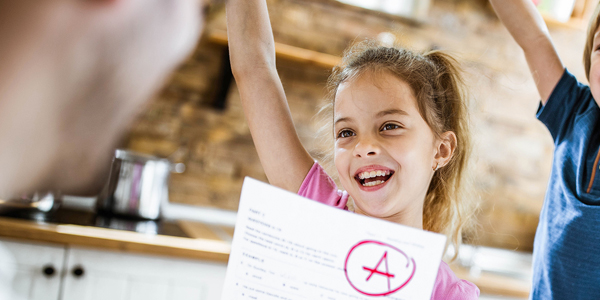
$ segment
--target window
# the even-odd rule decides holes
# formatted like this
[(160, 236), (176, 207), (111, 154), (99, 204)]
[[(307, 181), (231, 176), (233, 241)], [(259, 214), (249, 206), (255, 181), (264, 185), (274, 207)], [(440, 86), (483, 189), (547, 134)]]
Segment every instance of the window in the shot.
[(394, 15), (411, 18), (424, 19), (427, 15), (430, 3), (430, 0), (338, 0), (339, 2), (371, 10), (379, 11)]

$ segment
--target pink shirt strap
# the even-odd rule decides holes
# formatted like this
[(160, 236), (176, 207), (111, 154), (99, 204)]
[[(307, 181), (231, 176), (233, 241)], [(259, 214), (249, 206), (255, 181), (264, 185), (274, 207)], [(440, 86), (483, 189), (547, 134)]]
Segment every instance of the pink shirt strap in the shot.
[(305, 178), (298, 192), (298, 195), (314, 200), (327, 205), (347, 210), (348, 192), (339, 190), (333, 180), (316, 161)]

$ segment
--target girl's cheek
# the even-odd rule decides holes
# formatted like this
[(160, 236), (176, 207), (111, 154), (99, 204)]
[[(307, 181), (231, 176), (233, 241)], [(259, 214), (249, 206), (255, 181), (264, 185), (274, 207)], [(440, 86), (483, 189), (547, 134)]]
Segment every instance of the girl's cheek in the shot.
[(334, 163), (336, 167), (338, 170), (343, 169), (349, 164), (349, 150), (345, 148), (341, 147), (336, 147), (334, 151)]
[[(600, 63), (597, 58), (596, 61), (593, 61), (590, 68), (590, 72), (589, 76), (590, 82), (590, 87), (592, 90), (592, 92), (596, 92), (599, 88), (600, 80)], [(594, 95), (595, 98), (598, 95)]]
[(341, 159), (347, 151), (347, 149), (343, 147), (339, 147), (337, 144), (334, 151), (334, 159), (337, 160)]
[(336, 151), (339, 149), (347, 149), (350, 147), (351, 147), (352, 142), (352, 138), (341, 138), (337, 140), (336, 139), (335, 145)]

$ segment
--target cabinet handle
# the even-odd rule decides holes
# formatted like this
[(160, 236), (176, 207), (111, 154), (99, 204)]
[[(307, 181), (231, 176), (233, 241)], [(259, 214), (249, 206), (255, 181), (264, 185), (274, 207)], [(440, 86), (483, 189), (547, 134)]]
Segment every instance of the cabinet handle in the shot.
[(77, 266), (73, 268), (72, 272), (73, 276), (77, 277), (81, 277), (83, 276), (85, 272), (82, 266)]
[(49, 264), (44, 266), (42, 271), (45, 276), (48, 277), (52, 277), (56, 272), (56, 271), (53, 265)]

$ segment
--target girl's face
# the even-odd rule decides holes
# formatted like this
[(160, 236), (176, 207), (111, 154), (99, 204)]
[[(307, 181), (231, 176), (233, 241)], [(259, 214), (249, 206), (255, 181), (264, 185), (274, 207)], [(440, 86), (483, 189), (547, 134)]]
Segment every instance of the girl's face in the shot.
[(600, 26), (596, 31), (594, 37), (593, 43), (593, 47), (591, 52), (590, 63), (589, 86), (592, 94), (597, 104), (600, 106)]
[(415, 227), (422, 228), (422, 216), (424, 199), (437, 162), (441, 166), (448, 161), (444, 159), (447, 144), (437, 138), (418, 111), (416, 99), (412, 90), (407, 83), (388, 72), (375, 73), (369, 72), (340, 85), (336, 93), (334, 115), (335, 153), (335, 163), (342, 185), (354, 199), (356, 212), (362, 214), (380, 218)]

